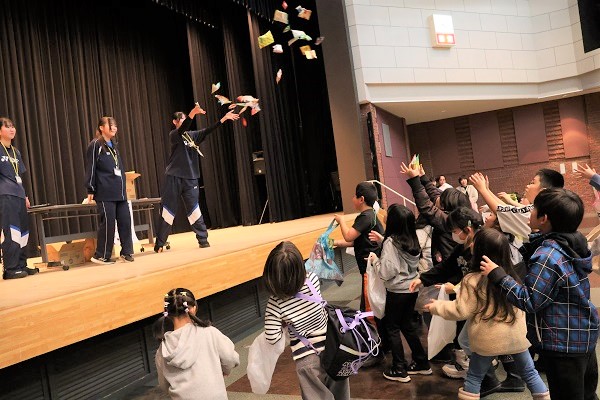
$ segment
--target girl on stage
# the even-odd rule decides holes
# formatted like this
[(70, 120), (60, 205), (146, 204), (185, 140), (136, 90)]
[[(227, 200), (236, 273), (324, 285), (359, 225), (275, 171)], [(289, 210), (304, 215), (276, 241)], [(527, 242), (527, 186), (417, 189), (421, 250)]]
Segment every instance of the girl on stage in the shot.
[(2, 145), (0, 157), (0, 221), (2, 230), (0, 239), (4, 272), (3, 279), (12, 279), (23, 278), (35, 274), (39, 270), (27, 268), (27, 258), (25, 252), (28, 241), (29, 233), (27, 209), (30, 205), (23, 186), (22, 177), (26, 171), (21, 154), (11, 143), (17, 131), (11, 119), (0, 117), (0, 141)]
[(117, 125), (114, 118), (106, 116), (100, 119), (97, 126), (96, 138), (89, 144), (86, 155), (86, 174), (85, 183), (88, 194), (88, 201), (96, 201), (99, 216), (100, 216), (97, 239), (97, 248), (91, 261), (100, 264), (111, 264), (115, 262), (111, 257), (114, 243), (115, 221), (116, 221), (121, 244), (121, 259), (128, 262), (133, 262), (133, 245), (131, 227), (130, 211), (126, 195), (125, 168), (115, 138), (117, 131)]

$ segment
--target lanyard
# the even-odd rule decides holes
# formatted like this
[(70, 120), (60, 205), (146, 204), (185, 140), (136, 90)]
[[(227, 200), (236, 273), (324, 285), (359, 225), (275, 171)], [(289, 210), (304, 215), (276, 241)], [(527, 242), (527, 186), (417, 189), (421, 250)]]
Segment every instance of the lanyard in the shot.
[[(9, 161), (12, 166), (14, 170), (16, 175), (14, 176), (19, 176), (18, 169), (19, 171), (19, 161), (17, 158), (14, 146), (11, 146), (13, 154), (13, 158), (11, 159), (7, 149), (5, 145), (3, 144), (2, 144), (5, 151), (8, 157)], [(12, 161), (15, 160), (14, 162)]]
[(198, 153), (199, 155), (203, 156), (203, 154), (200, 150), (198, 145), (195, 144), (195, 143), (189, 135), (188, 132), (184, 132), (182, 136), (184, 139), (188, 141), (190, 147), (194, 148)]
[(118, 158), (117, 153), (115, 150), (114, 153), (111, 147), (107, 145), (107, 147), (113, 158), (114, 159), (116, 168), (118, 169), (119, 165), (118, 164)]

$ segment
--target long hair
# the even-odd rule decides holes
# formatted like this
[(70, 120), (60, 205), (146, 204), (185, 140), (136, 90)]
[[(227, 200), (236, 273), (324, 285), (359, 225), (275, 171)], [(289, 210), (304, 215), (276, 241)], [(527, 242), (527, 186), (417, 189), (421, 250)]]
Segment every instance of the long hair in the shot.
[[(160, 324), (161, 330), (156, 326), (153, 329), (154, 337), (160, 340), (164, 339), (164, 334), (168, 331), (173, 330), (173, 323), (172, 319), (186, 315), (188, 315), (194, 324), (201, 327), (207, 327), (211, 325), (209, 321), (205, 321), (200, 319), (189, 310), (198, 304), (193, 294), (189, 289), (183, 288), (177, 288), (169, 291), (164, 297), (164, 314), (155, 325)], [(162, 323), (158, 322), (162, 320)]]
[(286, 299), (293, 296), (300, 291), (306, 279), (306, 272), (302, 256), (297, 247), (291, 242), (284, 241), (279, 243), (270, 253), (266, 260), (263, 272), (263, 277), (267, 291), (272, 295), (280, 299)]
[(391, 238), (393, 243), (398, 249), (414, 256), (419, 255), (421, 250), (416, 232), (416, 219), (414, 213), (405, 206), (397, 204), (392, 204), (387, 211), (387, 219), (384, 239)]
[[(473, 255), (470, 266), (470, 272), (475, 273), (481, 273), (480, 266), (484, 255), (501, 267), (518, 282), (520, 281), (515, 271), (511, 260), (510, 245), (506, 236), (501, 232), (492, 228), (484, 228), (475, 233), (474, 240)], [(477, 305), (477, 309), (481, 315), (481, 321), (487, 321), (494, 320), (513, 324), (516, 320), (516, 313), (514, 308), (508, 300), (506, 295), (499, 286), (490, 281), (487, 277), (483, 276), (476, 286), (475, 291)]]

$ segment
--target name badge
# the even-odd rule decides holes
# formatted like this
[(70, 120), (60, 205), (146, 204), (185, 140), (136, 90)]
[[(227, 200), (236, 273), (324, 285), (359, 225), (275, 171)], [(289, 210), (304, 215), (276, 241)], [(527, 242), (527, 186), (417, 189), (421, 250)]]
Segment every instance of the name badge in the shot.
[(117, 176), (122, 176), (121, 170), (119, 168), (115, 168), (114, 170), (114, 174)]
[(15, 177), (16, 181), (18, 184), (22, 184), (22, 178), (20, 176), (16, 175)]

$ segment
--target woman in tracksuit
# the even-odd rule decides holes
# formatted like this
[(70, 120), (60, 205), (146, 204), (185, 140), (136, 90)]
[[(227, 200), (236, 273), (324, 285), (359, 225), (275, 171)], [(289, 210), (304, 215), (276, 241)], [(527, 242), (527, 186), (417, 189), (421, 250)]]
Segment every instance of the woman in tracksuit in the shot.
[(121, 257), (124, 261), (134, 262), (130, 211), (126, 195), (125, 168), (115, 140), (114, 139), (117, 132), (117, 126), (113, 117), (102, 117), (99, 121), (95, 139), (89, 144), (86, 155), (86, 176), (85, 183), (88, 194), (88, 201), (95, 200), (100, 218), (98, 230), (96, 251), (90, 261), (100, 264), (111, 264), (115, 262), (111, 257), (114, 243), (115, 221), (117, 225), (122, 248)]
[(0, 140), (2, 147), (0, 151), (0, 216), (1, 232), (0, 237), (3, 267), (3, 279), (10, 279), (23, 278), (35, 274), (38, 270), (27, 267), (27, 258), (25, 252), (29, 235), (27, 208), (29, 208), (29, 201), (25, 194), (22, 177), (26, 171), (21, 154), (12, 144), (16, 131), (13, 123), (9, 118), (0, 117)]
[(171, 153), (165, 173), (165, 178), (161, 198), (161, 210), (154, 249), (156, 253), (161, 252), (171, 231), (180, 196), (183, 200), (189, 222), (201, 248), (209, 247), (208, 234), (199, 205), (199, 186), (198, 181), (200, 177), (199, 164), (199, 144), (206, 139), (209, 133), (215, 130), (223, 123), (228, 120), (238, 120), (240, 116), (231, 110), (213, 125), (198, 131), (189, 131), (195, 116), (199, 114), (207, 114), (196, 102), (196, 107), (192, 109), (187, 117), (182, 111), (174, 113), (172, 122), (175, 127), (169, 134), (169, 139), (171, 146)]

